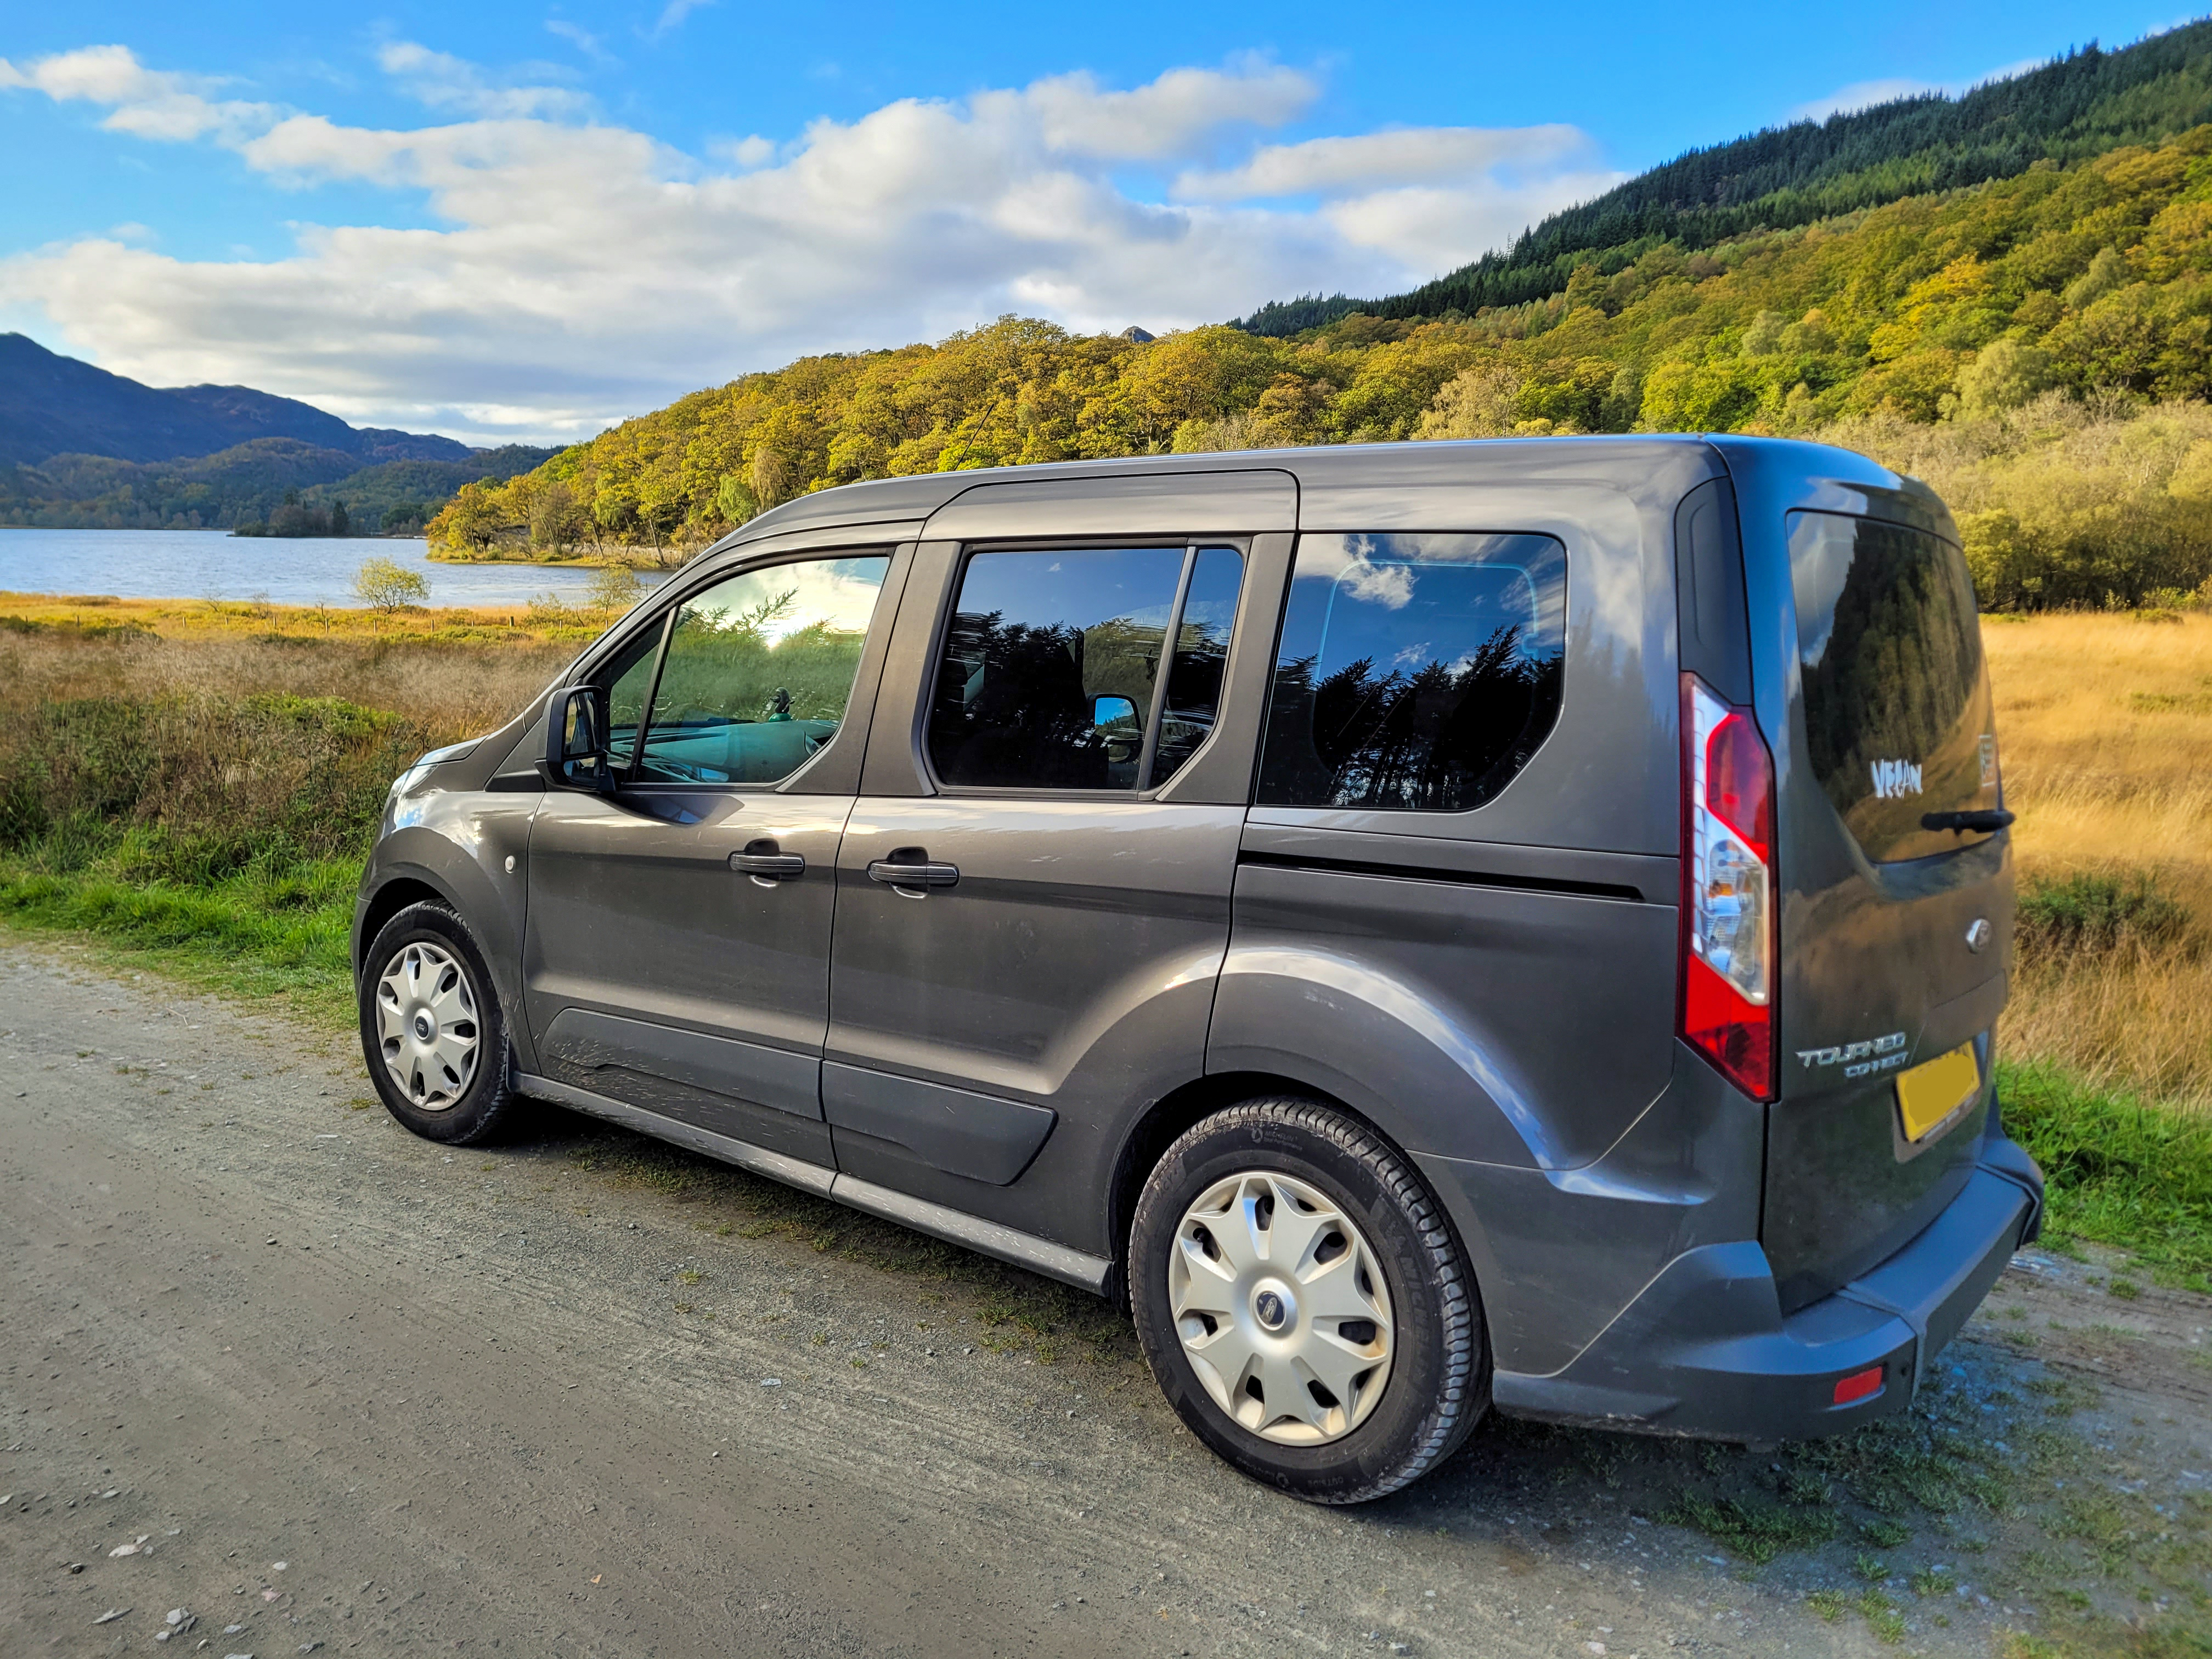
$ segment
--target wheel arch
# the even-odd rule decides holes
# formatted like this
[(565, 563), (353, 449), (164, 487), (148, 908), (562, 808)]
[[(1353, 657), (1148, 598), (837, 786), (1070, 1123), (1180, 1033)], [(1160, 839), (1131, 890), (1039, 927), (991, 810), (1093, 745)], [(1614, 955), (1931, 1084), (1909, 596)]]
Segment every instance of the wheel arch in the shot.
[(365, 902), (355, 939), (353, 967), (357, 981), (363, 971), (367, 951), (382, 928), (401, 910), (419, 902), (435, 902), (449, 909), (454, 908), (450, 895), (416, 875), (396, 876), (379, 886)]
[(1363, 1127), (1394, 1152), (1422, 1187), (1466, 1261), (1470, 1291), (1480, 1309), (1481, 1295), (1474, 1255), (1456, 1217), (1412, 1152), (1381, 1123), (1332, 1092), (1294, 1076), (1261, 1069), (1206, 1073), (1169, 1092), (1144, 1113), (1124, 1136), (1109, 1186), (1108, 1223), (1115, 1268), (1109, 1294), (1126, 1305), (1131, 1233), (1137, 1201), (1145, 1182), (1170, 1146), (1184, 1133), (1212, 1114), (1243, 1101), (1273, 1096), (1290, 1096), (1328, 1106)]

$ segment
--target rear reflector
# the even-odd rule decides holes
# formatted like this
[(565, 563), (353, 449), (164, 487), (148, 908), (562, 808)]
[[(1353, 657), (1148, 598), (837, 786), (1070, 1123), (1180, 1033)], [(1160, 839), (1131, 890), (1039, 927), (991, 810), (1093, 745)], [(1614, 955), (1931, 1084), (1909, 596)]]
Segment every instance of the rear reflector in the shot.
[(1690, 672), (1681, 675), (1683, 831), (1680, 1033), (1745, 1092), (1761, 1102), (1776, 1097), (1772, 980), (1774, 960), (1773, 765), (1749, 710), (1728, 705)]
[(1839, 1406), (1852, 1404), (1879, 1394), (1883, 1387), (1884, 1367), (1876, 1365), (1839, 1379), (1833, 1387), (1833, 1405)]

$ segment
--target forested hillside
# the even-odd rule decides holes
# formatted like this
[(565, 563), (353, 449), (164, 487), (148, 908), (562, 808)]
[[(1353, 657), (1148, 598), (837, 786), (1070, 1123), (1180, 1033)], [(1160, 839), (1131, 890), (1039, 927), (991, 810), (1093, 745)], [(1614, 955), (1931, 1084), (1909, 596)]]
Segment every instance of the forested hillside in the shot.
[(267, 522), (288, 503), (325, 514), (342, 501), (356, 533), (417, 529), (465, 484), (489, 477), (501, 480), (543, 463), (554, 451), (516, 446), (464, 453), (467, 459), (398, 459), (365, 465), (360, 455), (290, 438), (258, 439), (207, 456), (173, 462), (142, 463), (86, 454), (58, 454), (37, 466), (0, 465), (0, 525), (76, 528), (223, 528)]
[(1390, 319), (1431, 317), (1525, 302), (1559, 291), (1586, 260), (1609, 276), (1663, 241), (1691, 252), (1753, 231), (1787, 228), (1916, 195), (2016, 176), (2043, 160), (2068, 164), (2125, 145), (2160, 143), (2212, 119), (2212, 21), (2200, 21), (2111, 53), (2092, 46), (1954, 99), (1936, 93), (1784, 127), (1687, 154), (1544, 221), (1511, 246), (1405, 295), (1367, 301), (1314, 296), (1264, 306), (1237, 325), (1267, 335), (1291, 335), (1356, 310)]
[[(1716, 428), (1842, 437), (1882, 454), (1923, 453), (1939, 428), (1955, 467), (1977, 469), (1972, 511), (2013, 514), (2009, 529), (1977, 528), (2008, 548), (2007, 602), (2029, 605), (2197, 586), (2212, 571), (2212, 433), (2192, 410), (2212, 392), (2212, 125), (2155, 147), (2127, 146), (2064, 169), (2046, 159), (2013, 179), (1905, 199), (1797, 228), (1749, 234), (1694, 252), (1662, 242), (1608, 276), (1593, 261), (1577, 267), (1559, 294), (1448, 321), (1352, 315), (1287, 339), (1211, 326), (1139, 343), (1015, 318), (929, 346), (809, 359), (700, 392), (574, 447), (505, 486), (468, 486), (432, 525), (433, 538), (459, 548), (611, 541), (649, 549), (695, 544), (805, 490), (888, 474), (1147, 453), (1520, 433)], [(2135, 482), (2007, 505), (2038, 473), (2039, 446), (2082, 447), (2090, 430), (2143, 455), (2112, 476)]]

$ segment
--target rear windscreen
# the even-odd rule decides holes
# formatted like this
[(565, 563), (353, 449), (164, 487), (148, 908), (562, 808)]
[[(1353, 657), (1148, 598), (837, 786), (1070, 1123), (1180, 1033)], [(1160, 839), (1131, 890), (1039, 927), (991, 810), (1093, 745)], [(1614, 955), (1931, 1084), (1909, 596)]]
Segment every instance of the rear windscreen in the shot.
[(1790, 514), (1790, 550), (1796, 606), (1809, 762), (1826, 794), (1869, 859), (1881, 863), (1946, 852), (1983, 837), (1924, 822), (1948, 812), (1996, 807), (1998, 778), (1991, 707), (1971, 579), (1960, 551), (1936, 536), (1897, 524), (1808, 510)]

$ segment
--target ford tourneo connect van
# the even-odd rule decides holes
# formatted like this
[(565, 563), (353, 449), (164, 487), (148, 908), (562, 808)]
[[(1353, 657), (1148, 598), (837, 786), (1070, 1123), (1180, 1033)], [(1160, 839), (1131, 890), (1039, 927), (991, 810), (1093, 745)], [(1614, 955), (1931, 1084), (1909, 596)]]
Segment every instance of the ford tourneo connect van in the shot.
[(447, 1144), (489, 1137), (526, 1097), (625, 1125), (1127, 1303), (1157, 1379), (1189, 1428), (1241, 1470), (1301, 1498), (1348, 1504), (1392, 1492), (1448, 1456), (1484, 1413), (1752, 1443), (1835, 1432), (1898, 1411), (2040, 1217), (2040, 1173), (2001, 1127), (1991, 1061), (2013, 936), (2013, 867), (1975, 600), (1949, 514), (1925, 487), (1838, 449), (1763, 440), (1655, 436), (1345, 447), (936, 474), (821, 491), (757, 518), (657, 590), (500, 732), (425, 756), (398, 779), (359, 897), (354, 950), (367, 1065), (396, 1118)]

